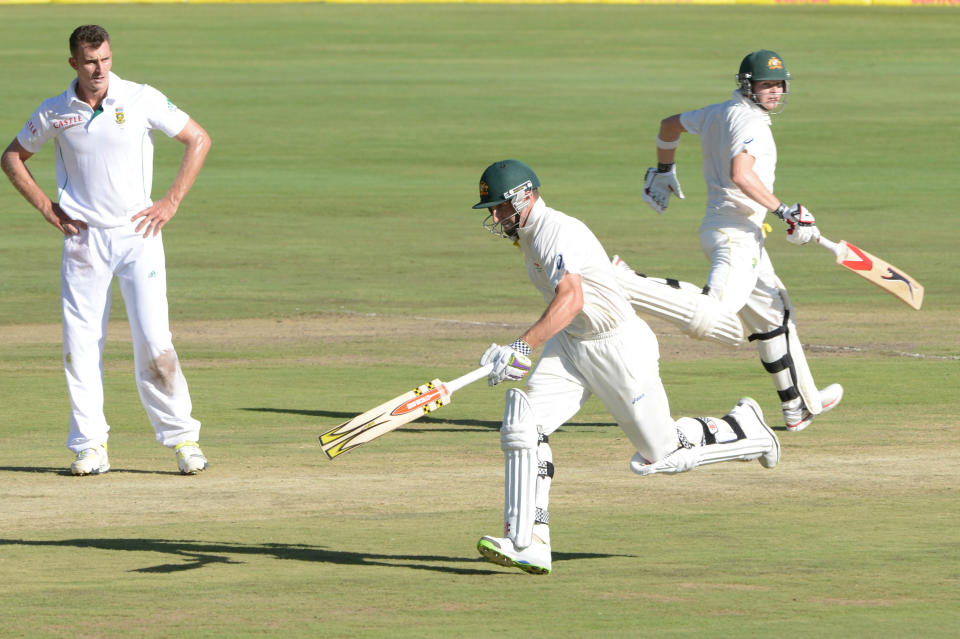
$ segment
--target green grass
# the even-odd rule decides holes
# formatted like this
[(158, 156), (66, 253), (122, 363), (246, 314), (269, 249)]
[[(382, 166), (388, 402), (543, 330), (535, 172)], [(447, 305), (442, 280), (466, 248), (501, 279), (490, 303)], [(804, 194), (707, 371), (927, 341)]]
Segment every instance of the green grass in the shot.
[[(960, 25), (953, 10), (819, 7), (198, 5), (1, 7), (5, 85), (0, 131), (12, 138), (39, 101), (67, 87), (66, 37), (77, 24), (99, 21), (112, 33), (116, 74), (158, 86), (211, 133), (215, 145), (198, 182), (165, 233), (173, 329), (213, 467), (198, 478), (177, 476), (172, 455), (154, 443), (135, 391), (122, 300), (116, 299), (104, 365), (113, 473), (83, 480), (65, 476), (67, 400), (59, 358), (59, 236), (9, 187), (0, 186), (0, 407), (0, 574), (0, 636), (456, 636), (949, 637), (959, 623), (957, 491), (960, 279), (950, 207), (956, 198), (955, 153)], [(678, 476), (638, 479), (627, 471), (630, 446), (595, 399), (551, 440), (558, 472), (552, 493), (554, 573), (540, 579), (480, 562), (473, 544), (501, 527), (502, 462), (497, 434), (503, 393), (478, 384), (457, 394), (449, 408), (330, 463), (316, 445), (317, 433), (433, 376), (448, 379), (470, 368), (487, 343), (512, 339), (543, 310), (513, 249), (481, 231), (474, 204), (479, 173), (493, 160), (517, 156), (538, 170), (547, 202), (588, 222), (608, 249), (646, 271), (702, 282), (707, 270), (695, 236), (704, 198), (696, 139), (684, 139), (677, 160), (687, 198), (659, 217), (640, 203), (639, 191), (660, 117), (729, 97), (738, 59), (759, 46), (780, 51), (795, 77), (788, 109), (774, 121), (780, 155), (777, 193), (807, 205), (832, 239), (848, 239), (910, 272), (926, 286), (925, 310), (917, 313), (836, 266), (825, 251), (769, 239), (770, 252), (797, 308), (801, 334), (818, 381), (844, 383), (844, 404), (802, 434), (781, 433), (784, 459), (775, 471), (729, 463)], [(769, 416), (777, 415), (776, 396), (749, 347), (735, 351), (691, 341), (655, 322), (661, 334), (662, 372), (675, 414), (720, 414), (742, 395), (755, 396)], [(159, 139), (155, 195), (168, 185), (178, 161), (179, 145)], [(29, 162), (42, 186), (54, 185), (51, 145)]]

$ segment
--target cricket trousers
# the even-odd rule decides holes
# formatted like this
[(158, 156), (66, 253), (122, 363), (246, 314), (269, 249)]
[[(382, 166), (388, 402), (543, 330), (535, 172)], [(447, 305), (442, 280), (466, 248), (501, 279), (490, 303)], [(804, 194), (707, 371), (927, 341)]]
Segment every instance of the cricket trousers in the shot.
[(712, 264), (707, 279), (707, 285), (712, 295), (718, 298), (725, 309), (739, 315), (749, 333), (765, 333), (780, 327), (783, 323), (787, 304), (784, 286), (776, 274), (768, 255), (763, 246), (763, 239), (761, 230), (744, 230), (732, 227), (716, 228), (702, 227), (699, 235), (702, 250)]
[(592, 395), (596, 395), (609, 411), (637, 451), (646, 459), (656, 460), (677, 449), (677, 428), (670, 414), (669, 402), (659, 374), (659, 346), (655, 335), (646, 323), (637, 316), (614, 330), (588, 339), (575, 338), (562, 331), (547, 341), (541, 357), (527, 382), (526, 392), (543, 435), (549, 435), (575, 415)]
[(146, 237), (134, 231), (133, 223), (118, 228), (88, 228), (64, 239), (61, 273), (61, 288), (63, 323), (63, 362), (71, 406), (67, 447), (75, 453), (86, 448), (106, 444), (110, 427), (104, 414), (103, 355), (111, 303), (113, 277), (117, 279), (127, 312), (132, 336), (136, 382), (140, 398), (155, 432), (157, 441), (168, 447), (199, 438), (200, 422), (191, 417), (192, 407), (189, 391), (173, 346), (169, 327), (164, 253), (161, 235)]

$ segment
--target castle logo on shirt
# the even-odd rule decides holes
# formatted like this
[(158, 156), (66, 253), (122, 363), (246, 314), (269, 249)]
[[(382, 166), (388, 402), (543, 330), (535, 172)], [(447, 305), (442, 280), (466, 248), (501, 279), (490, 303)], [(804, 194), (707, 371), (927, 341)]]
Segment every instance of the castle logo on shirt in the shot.
[(65, 118), (52, 120), (52, 125), (54, 129), (63, 129), (75, 126), (84, 123), (84, 118), (80, 115), (73, 115)]

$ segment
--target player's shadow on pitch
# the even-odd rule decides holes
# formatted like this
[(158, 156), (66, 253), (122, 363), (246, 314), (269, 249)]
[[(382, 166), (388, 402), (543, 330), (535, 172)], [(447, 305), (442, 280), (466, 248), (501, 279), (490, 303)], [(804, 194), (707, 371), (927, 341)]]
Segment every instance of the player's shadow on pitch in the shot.
[[(51, 474), (71, 477), (73, 476), (69, 468), (65, 468), (61, 466), (55, 467), (23, 466), (0, 466), (0, 472), (15, 472)], [(144, 474), (167, 475), (180, 475), (179, 471), (170, 471), (148, 470), (124, 468), (119, 468), (112, 465), (109, 474)]]
[[(158, 553), (179, 558), (178, 563), (164, 563), (131, 570), (140, 573), (176, 573), (198, 569), (211, 564), (230, 565), (241, 565), (245, 562), (234, 557), (260, 556), (278, 559), (356, 566), (374, 566), (423, 570), (464, 575), (483, 575), (504, 574), (503, 570), (467, 567), (463, 564), (487, 566), (480, 557), (451, 557), (432, 555), (396, 555), (339, 551), (316, 546), (277, 543), (251, 544), (208, 542), (184, 540), (92, 538), (83, 539), (47, 540), (0, 539), (0, 546), (51, 547)], [(635, 556), (594, 553), (553, 553), (553, 562), (583, 559), (597, 559)]]

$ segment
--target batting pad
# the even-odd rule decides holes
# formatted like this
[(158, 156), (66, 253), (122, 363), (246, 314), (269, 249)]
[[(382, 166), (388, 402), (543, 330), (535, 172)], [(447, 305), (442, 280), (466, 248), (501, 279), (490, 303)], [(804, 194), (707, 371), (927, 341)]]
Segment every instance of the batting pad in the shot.
[(533, 527), (537, 519), (537, 482), (540, 472), (537, 450), (539, 437), (536, 421), (528, 397), (522, 390), (512, 388), (507, 391), (504, 419), (501, 431), (501, 445), (505, 459), (505, 506), (504, 510), (505, 536), (511, 539), (517, 548), (525, 548), (532, 543)]
[(724, 310), (716, 299), (703, 293), (701, 289), (693, 284), (676, 280), (649, 277), (635, 272), (626, 267), (614, 268), (619, 283), (635, 311), (641, 314), (649, 314), (677, 325), (685, 333), (693, 337), (708, 339), (732, 346), (738, 346), (746, 342), (742, 323), (736, 314)]

